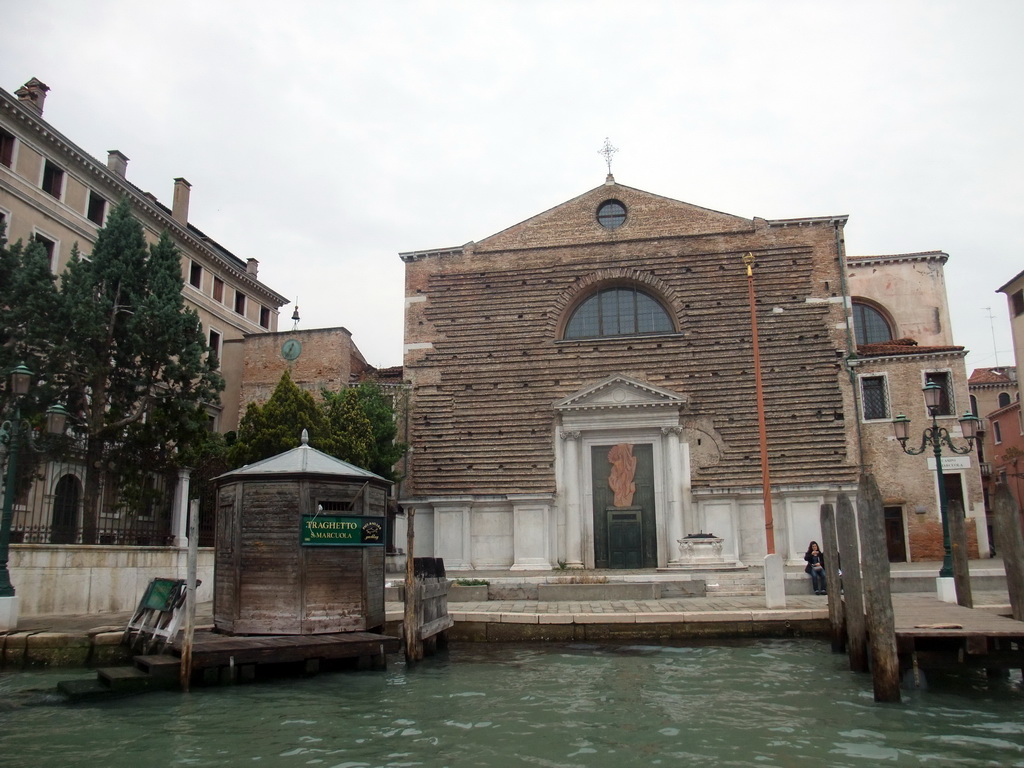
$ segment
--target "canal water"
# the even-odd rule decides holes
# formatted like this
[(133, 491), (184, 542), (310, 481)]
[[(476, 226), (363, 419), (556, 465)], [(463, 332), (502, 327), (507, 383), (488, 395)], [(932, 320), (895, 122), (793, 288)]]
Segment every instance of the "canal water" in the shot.
[(566, 645), (460, 645), (409, 670), (399, 656), (390, 658), (387, 672), (348, 672), (235, 686), (196, 689), (190, 694), (163, 692), (96, 704), (67, 706), (50, 692), (57, 681), (88, 673), (17, 673), (0, 676), (0, 765), (6, 768), (212, 766), (367, 768), (380, 766), (442, 768), (629, 768), (633, 766), (855, 766), (1024, 766), (1024, 695), (1019, 671), (1008, 680), (932, 677), (928, 689), (906, 692), (903, 705), (879, 705), (873, 701), (869, 677), (848, 672), (846, 660), (818, 639), (748, 641), (679, 647)]

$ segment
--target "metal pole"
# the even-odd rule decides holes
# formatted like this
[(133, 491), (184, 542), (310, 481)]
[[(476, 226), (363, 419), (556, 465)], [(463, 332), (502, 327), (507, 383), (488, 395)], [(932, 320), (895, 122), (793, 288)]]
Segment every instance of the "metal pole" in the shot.
[(16, 490), (18, 446), (18, 435), (20, 428), (20, 405), (16, 405), (13, 421), (8, 422), (7, 439), (7, 465), (2, 513), (0, 520), (0, 597), (15, 597), (15, 589), (11, 581), (8, 567), (10, 536), (13, 518), (13, 507)]
[(948, 500), (944, 482), (944, 476), (941, 457), (941, 441), (936, 418), (932, 413), (933, 425), (929, 437), (931, 441), (936, 465), (936, 479), (937, 477), (943, 539), (944, 557), (942, 566), (939, 573), (939, 578), (953, 577), (953, 571), (950, 534), (948, 516)]
[(767, 442), (766, 423), (761, 372), (755, 293), (752, 268), (754, 261), (753, 255), (749, 252), (743, 259), (747, 269), (748, 295), (750, 305), (756, 396), (760, 443), (760, 454), (767, 553), (770, 555), (775, 554), (775, 546)]

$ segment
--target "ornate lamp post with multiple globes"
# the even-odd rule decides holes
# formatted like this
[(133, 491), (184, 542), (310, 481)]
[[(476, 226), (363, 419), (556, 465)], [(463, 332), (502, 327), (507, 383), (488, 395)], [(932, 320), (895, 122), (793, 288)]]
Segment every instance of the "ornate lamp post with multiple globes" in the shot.
[[(16, 628), (17, 620), (17, 603), (8, 567), (10, 538), (17, 481), (17, 463), (22, 433), (31, 439), (32, 427), (28, 421), (22, 419), (20, 409), (21, 400), (30, 390), (33, 374), (25, 365), (20, 365), (10, 372), (10, 388), (14, 409), (12, 418), (0, 423), (0, 444), (6, 448), (6, 469), (2, 513), (0, 520), (0, 631)], [(47, 432), (51, 434), (63, 434), (68, 413), (61, 405), (54, 405), (47, 409)]]
[(969, 412), (965, 413), (959, 420), (963, 436), (967, 441), (967, 447), (958, 448), (945, 428), (938, 426), (937, 417), (944, 392), (943, 388), (934, 382), (929, 382), (923, 389), (925, 403), (932, 420), (932, 425), (924, 429), (920, 447), (915, 449), (907, 447), (911, 420), (901, 413), (892, 422), (895, 435), (905, 453), (912, 455), (918, 455), (930, 448), (934, 455), (938, 488), (943, 538), (944, 558), (939, 578), (953, 577), (951, 547), (948, 518), (948, 501), (944, 481), (942, 463), (942, 448), (944, 444), (953, 453), (963, 455), (972, 451), (974, 441), (977, 435), (980, 419)]

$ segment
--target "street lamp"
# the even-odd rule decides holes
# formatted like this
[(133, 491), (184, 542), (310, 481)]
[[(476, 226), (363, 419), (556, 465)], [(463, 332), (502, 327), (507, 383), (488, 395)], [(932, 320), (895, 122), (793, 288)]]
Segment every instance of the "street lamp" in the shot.
[[(7, 455), (2, 514), (0, 518), (0, 598), (15, 598), (15, 590), (11, 582), (8, 566), (10, 537), (17, 480), (17, 463), (20, 437), (23, 432), (31, 438), (32, 426), (28, 421), (21, 418), (20, 407), (21, 399), (29, 392), (33, 374), (23, 363), (10, 372), (10, 386), (14, 407), (13, 417), (0, 423), (0, 445), (5, 446)], [(53, 405), (46, 410), (46, 431), (51, 434), (63, 434), (68, 413), (61, 405)], [(0, 610), (0, 614), (10, 615), (12, 609)], [(16, 621), (16, 606), (12, 611)]]
[(934, 382), (928, 382), (923, 389), (925, 403), (932, 420), (932, 426), (924, 429), (920, 447), (915, 449), (906, 447), (909, 437), (910, 419), (901, 413), (892, 422), (895, 435), (905, 453), (918, 456), (930, 447), (934, 455), (937, 477), (943, 538), (944, 558), (939, 578), (953, 577), (951, 546), (948, 519), (948, 501), (944, 481), (941, 457), (943, 444), (955, 454), (965, 455), (971, 452), (981, 419), (968, 412), (959, 418), (963, 436), (967, 441), (966, 448), (956, 448), (948, 431), (937, 424), (937, 416), (944, 392), (944, 388)]

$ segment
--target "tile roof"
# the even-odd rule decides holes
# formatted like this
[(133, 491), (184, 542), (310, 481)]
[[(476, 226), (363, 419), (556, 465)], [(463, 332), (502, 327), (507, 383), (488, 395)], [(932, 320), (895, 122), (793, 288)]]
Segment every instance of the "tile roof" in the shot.
[(961, 346), (920, 346), (913, 338), (902, 338), (879, 343), (861, 344), (857, 346), (857, 351), (860, 356), (876, 357), (906, 355), (920, 355), (949, 352), (962, 352), (965, 348)]
[(969, 385), (982, 385), (986, 384), (1005, 385), (1012, 385), (1011, 379), (1005, 374), (1001, 368), (980, 368), (973, 371), (968, 381)]

